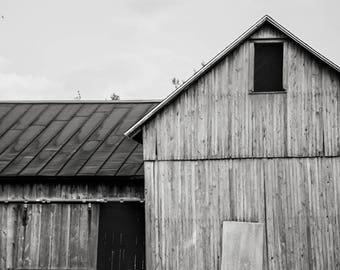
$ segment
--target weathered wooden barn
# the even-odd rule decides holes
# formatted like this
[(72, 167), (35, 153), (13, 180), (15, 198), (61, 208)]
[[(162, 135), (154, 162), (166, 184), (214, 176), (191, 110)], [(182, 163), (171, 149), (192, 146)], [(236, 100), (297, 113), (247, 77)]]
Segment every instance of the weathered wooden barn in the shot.
[(310, 47), (268, 16), (265, 16), (177, 89), (125, 133), (143, 142), (145, 180), (146, 242), (146, 269), (183, 269), (187, 270), (228, 269), (340, 269), (340, 68)]
[(36, 102), (0, 103), (0, 270), (36, 269), (81, 270), (99, 269), (103, 270), (112, 269), (145, 269), (144, 230), (144, 179), (142, 149), (141, 145), (122, 134), (158, 103), (145, 101), (146, 102)]
[(310, 47), (268, 16), (265, 16), (159, 104), (155, 102), (0, 102), (0, 270), (66, 270), (217, 269), (340, 269), (340, 68)]

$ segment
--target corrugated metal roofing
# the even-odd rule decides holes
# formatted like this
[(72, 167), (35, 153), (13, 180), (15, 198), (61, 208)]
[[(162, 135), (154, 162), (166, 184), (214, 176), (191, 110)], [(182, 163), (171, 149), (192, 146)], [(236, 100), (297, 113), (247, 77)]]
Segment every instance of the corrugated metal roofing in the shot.
[(0, 176), (65, 176), (86, 175), (129, 176), (143, 175), (143, 167), (142, 146), (136, 142), (124, 136), (124, 132), (155, 106), (159, 102), (131, 102), (25, 102), (6, 102), (0, 103)]

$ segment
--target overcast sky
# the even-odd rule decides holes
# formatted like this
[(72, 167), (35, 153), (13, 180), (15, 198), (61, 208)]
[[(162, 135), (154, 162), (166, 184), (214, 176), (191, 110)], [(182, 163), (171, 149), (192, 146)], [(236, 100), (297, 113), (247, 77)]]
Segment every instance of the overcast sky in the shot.
[(287, 0), (281, 1), (269, 0), (227, 1), (207, 0), (203, 1), (169, 0), (39, 0), (0, 0), (0, 100), (23, 99), (73, 99), (79, 90), (83, 99), (105, 100), (114, 91), (123, 99), (162, 99), (174, 89), (171, 83), (171, 77), (177, 77), (183, 81), (193, 74), (193, 69), (199, 69), (201, 61), (206, 62), (219, 52), (262, 16), (268, 14), (292, 32), (335, 63), (340, 65), (340, 39), (339, 0)]

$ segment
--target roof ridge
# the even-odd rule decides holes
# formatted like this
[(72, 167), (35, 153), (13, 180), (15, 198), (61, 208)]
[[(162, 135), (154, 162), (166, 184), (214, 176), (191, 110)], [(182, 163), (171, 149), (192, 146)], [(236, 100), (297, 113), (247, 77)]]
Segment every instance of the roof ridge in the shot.
[(119, 104), (130, 103), (128, 104), (135, 103), (159, 103), (163, 100), (161, 99), (147, 99), (143, 100), (93, 100), (0, 100), (0, 104), (99, 104), (97, 103), (104, 104)]

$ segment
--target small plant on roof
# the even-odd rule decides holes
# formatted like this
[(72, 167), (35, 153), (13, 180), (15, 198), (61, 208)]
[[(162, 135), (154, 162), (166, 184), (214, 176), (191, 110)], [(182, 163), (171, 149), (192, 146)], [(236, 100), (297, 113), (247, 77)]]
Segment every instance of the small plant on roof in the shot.
[(175, 87), (175, 88), (179, 87), (180, 83), (181, 84), (179, 79), (175, 77), (173, 77), (171, 83), (172, 81), (172, 83)]
[(113, 92), (110, 96), (110, 99), (113, 100), (120, 100), (120, 96)]
[(74, 100), (81, 100), (81, 95), (79, 90), (77, 90), (77, 93), (75, 97), (74, 96)]

